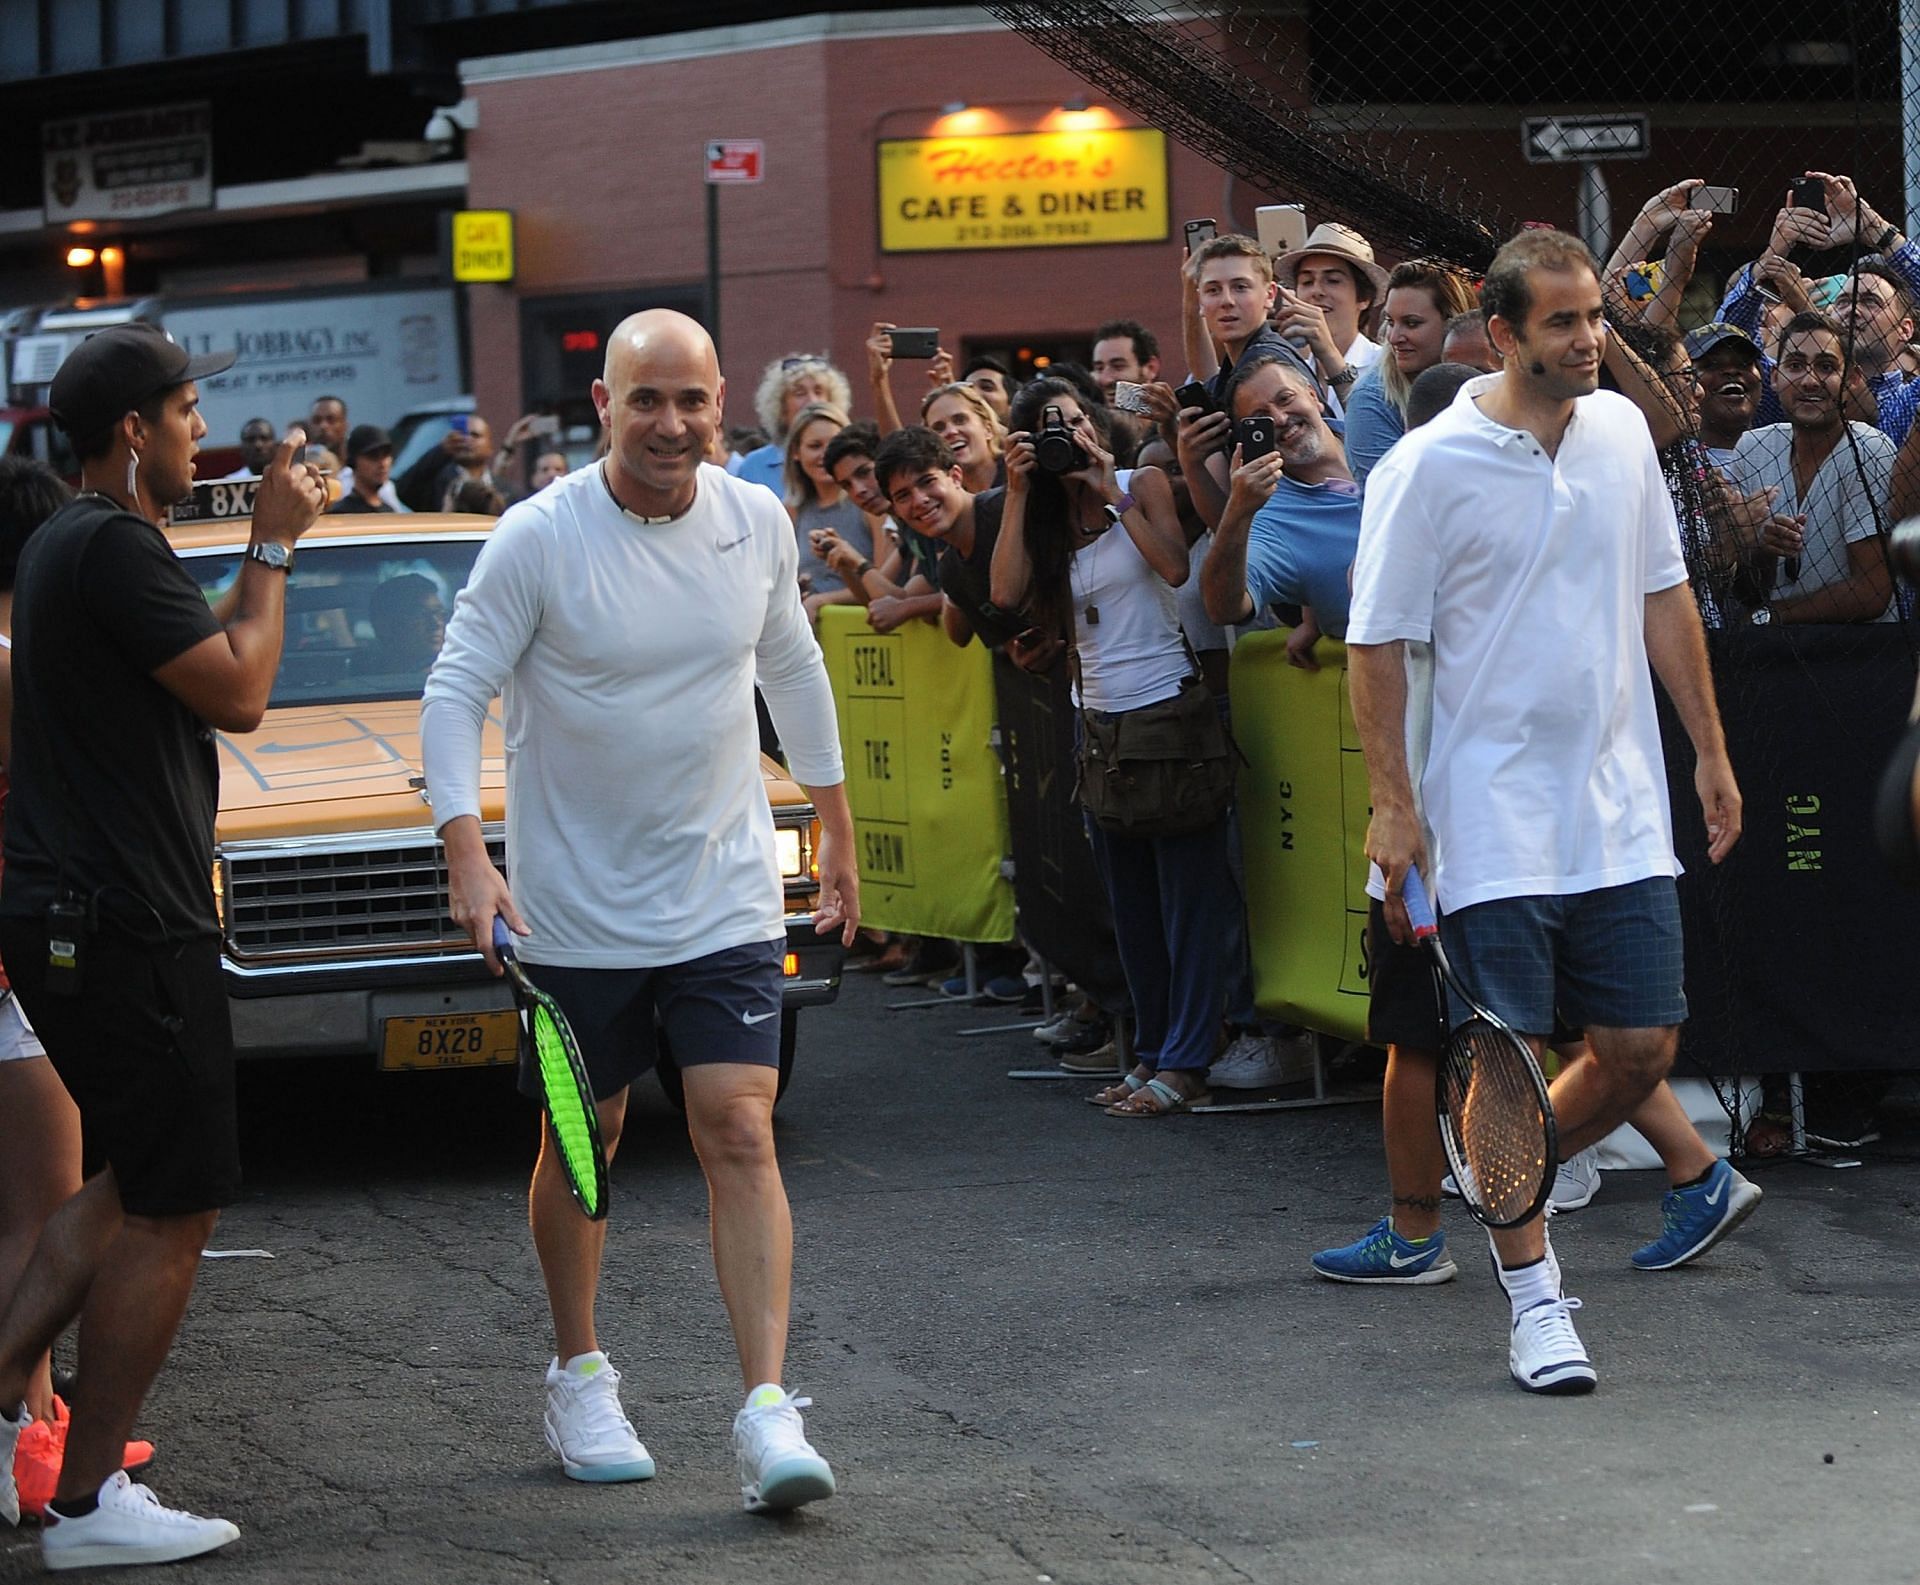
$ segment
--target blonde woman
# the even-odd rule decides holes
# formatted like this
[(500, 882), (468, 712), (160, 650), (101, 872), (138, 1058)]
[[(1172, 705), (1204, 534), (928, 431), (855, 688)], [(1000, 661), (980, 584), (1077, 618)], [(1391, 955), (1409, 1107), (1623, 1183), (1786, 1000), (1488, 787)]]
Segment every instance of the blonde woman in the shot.
[(841, 542), (858, 550), (864, 562), (871, 564), (873, 541), (867, 516), (834, 479), (824, 460), (828, 444), (851, 422), (844, 408), (833, 404), (816, 402), (803, 406), (792, 416), (784, 447), (783, 494), (798, 540), (800, 579), (806, 608), (811, 618), (824, 603), (853, 603), (854, 596), (823, 554), (829, 532)]
[(1418, 375), (1441, 362), (1447, 324), (1456, 315), (1472, 311), (1477, 305), (1470, 276), (1456, 268), (1432, 260), (1414, 260), (1398, 265), (1388, 276), (1382, 331), (1384, 353), (1359, 381), (1347, 403), (1345, 448), (1355, 481), (1363, 490), (1368, 472), (1405, 431), (1407, 394)]
[(946, 444), (961, 469), (966, 491), (975, 495), (1006, 481), (1002, 458), (1007, 433), (985, 397), (969, 383), (949, 383), (931, 390), (921, 404), (922, 422)]

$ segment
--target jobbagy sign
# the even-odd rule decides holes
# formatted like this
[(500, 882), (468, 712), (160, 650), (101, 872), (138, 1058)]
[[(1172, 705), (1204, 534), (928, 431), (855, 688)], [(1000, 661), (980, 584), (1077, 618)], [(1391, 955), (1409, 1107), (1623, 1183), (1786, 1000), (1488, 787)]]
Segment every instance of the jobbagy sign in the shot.
[(881, 251), (897, 252), (1083, 245), (1164, 240), (1169, 235), (1167, 157), (1164, 134), (1151, 128), (882, 140), (877, 150)]

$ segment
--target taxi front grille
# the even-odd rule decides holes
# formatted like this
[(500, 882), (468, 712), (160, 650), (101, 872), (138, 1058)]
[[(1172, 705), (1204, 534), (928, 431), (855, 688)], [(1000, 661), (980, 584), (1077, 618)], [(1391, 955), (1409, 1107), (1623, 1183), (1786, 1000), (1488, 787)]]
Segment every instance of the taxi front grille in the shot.
[[(351, 843), (287, 841), (223, 851), (220, 859), (226, 945), (235, 958), (247, 960), (292, 959), (468, 950), (469, 939), (448, 917), (448, 878), (442, 846), (430, 833), (373, 833)], [(486, 841), (492, 861), (505, 871), (505, 831), (490, 827)]]

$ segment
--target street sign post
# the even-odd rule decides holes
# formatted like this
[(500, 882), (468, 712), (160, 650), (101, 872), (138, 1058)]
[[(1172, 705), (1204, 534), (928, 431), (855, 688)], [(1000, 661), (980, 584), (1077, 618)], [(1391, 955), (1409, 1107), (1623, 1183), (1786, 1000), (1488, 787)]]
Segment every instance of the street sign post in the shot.
[(1610, 196), (1601, 161), (1646, 158), (1650, 149), (1649, 118), (1642, 113), (1605, 116), (1552, 116), (1524, 118), (1522, 129), (1523, 154), (1528, 163), (1579, 165), (1580, 177), (1577, 206), (1581, 236), (1595, 256), (1603, 258), (1610, 254), (1612, 224)]
[(756, 139), (708, 139), (705, 144), (706, 219), (707, 233), (707, 328), (718, 351), (720, 336), (720, 277), (718, 192), (722, 185), (757, 185), (764, 180), (764, 141)]

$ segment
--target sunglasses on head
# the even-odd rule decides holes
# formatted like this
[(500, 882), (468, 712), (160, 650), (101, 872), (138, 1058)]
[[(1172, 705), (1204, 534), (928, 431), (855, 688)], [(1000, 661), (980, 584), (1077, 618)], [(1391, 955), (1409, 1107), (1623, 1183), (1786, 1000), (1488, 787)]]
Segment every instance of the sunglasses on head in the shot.
[(779, 366), (784, 373), (811, 367), (827, 367), (827, 359), (822, 355), (793, 355), (781, 359)]

